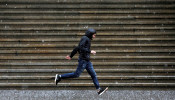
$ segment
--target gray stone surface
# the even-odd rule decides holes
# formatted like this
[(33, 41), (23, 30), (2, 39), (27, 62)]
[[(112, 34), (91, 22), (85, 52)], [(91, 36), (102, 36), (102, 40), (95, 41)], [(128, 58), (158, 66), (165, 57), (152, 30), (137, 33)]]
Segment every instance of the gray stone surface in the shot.
[(175, 90), (111, 90), (107, 91), (104, 95), (100, 96), (97, 95), (96, 90), (0, 90), (0, 100), (175, 100)]

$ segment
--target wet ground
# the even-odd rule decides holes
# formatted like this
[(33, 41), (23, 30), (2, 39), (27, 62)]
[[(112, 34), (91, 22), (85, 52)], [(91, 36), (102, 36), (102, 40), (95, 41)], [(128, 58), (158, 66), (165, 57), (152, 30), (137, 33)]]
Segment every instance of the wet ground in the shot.
[(172, 90), (128, 90), (124, 89), (126, 90), (109, 90), (104, 94), (102, 96), (98, 96), (95, 90), (0, 90), (0, 100), (175, 100), (175, 90), (171, 89)]

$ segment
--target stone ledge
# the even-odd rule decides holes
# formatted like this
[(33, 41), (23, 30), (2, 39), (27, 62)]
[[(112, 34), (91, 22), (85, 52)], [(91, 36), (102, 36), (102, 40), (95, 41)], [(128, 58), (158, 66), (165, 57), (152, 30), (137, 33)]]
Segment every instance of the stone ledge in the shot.
[(42, 4), (42, 3), (46, 4), (46, 3), (48, 4), (53, 3), (55, 4), (60, 3), (64, 3), (62, 4), (67, 3), (76, 3), (80, 4), (84, 3), (88, 4), (86, 3), (90, 4), (88, 3), (98, 3), (103, 4), (103, 3), (107, 4), (106, 3), (110, 4), (113, 3), (111, 4), (118, 3), (140, 3), (138, 4), (142, 3), (141, 4), (145, 3), (143, 4), (148, 3), (148, 4), (151, 3), (164, 3), (164, 4), (168, 3), (172, 3), (175, 1), (173, 0), (154, 0), (156, 1), (150, 0), (72, 0), (74, 1), (70, 0), (41, 0), (43, 1), (39, 0), (1, 0), (2, 3), (38, 3)]

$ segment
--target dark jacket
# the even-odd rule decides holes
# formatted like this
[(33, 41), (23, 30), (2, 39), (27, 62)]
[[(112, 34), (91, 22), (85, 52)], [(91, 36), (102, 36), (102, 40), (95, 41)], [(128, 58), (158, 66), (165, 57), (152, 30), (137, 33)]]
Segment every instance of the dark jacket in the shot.
[(79, 47), (78, 46), (74, 48), (70, 55), (71, 59), (78, 51), (79, 53)]
[(92, 36), (94, 34), (96, 34), (96, 31), (93, 29), (88, 29), (85, 34), (81, 39), (77, 48), (76, 46), (70, 55), (71, 59), (77, 52), (78, 50), (79, 54), (79, 58), (84, 60), (89, 61), (90, 60), (90, 56), (91, 50), (90, 51)]

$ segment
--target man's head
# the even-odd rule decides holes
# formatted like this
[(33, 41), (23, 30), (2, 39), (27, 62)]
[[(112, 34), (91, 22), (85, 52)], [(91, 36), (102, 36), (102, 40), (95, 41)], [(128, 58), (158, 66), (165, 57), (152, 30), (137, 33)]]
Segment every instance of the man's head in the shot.
[(86, 35), (89, 39), (93, 40), (91, 39), (96, 37), (96, 30), (95, 30), (91, 28), (87, 30), (85, 34), (85, 37)]

